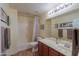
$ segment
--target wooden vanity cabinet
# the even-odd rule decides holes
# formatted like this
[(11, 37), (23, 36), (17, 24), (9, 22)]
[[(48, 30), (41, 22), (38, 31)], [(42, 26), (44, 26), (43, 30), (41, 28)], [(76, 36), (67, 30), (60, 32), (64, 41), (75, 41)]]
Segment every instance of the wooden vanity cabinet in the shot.
[(48, 48), (49, 50), (48, 46), (47, 46), (44, 44), (40, 42), (38, 44), (38, 52), (39, 56), (48, 56), (48, 50), (49, 52)]
[(48, 56), (49, 54), (48, 55), (49, 51), (48, 45), (47, 47), (44, 43), (43, 45), (43, 56)]
[(39, 56), (43, 56), (43, 52), (42, 54), (43, 50), (43, 43), (39, 42), (38, 43), (38, 54)]
[(51, 48), (44, 44), (40, 42), (38, 42), (38, 52), (39, 56), (65, 56), (63, 54), (59, 52), (52, 48)]

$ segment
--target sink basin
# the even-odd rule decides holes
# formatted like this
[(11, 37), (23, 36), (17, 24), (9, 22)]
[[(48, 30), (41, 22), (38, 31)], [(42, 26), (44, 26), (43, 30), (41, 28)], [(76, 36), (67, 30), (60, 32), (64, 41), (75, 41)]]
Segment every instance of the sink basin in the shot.
[[(61, 50), (66, 50), (68, 48), (65, 46), (66, 45), (60, 42), (55, 43), (57, 42), (55, 41), (50, 41), (50, 45), (53, 46), (56, 48), (60, 49)], [(54, 45), (52, 45), (52, 44), (53, 44)]]
[[(46, 38), (42, 40), (44, 41), (42, 42), (48, 43), (47, 45), (50, 45), (52, 47), (53, 45), (56, 49), (58, 47), (60, 49), (65, 50), (70, 48), (68, 44), (64, 43), (61, 43), (61, 41), (57, 40), (54, 38)], [(49, 43), (49, 42), (50, 42), (51, 43)]]

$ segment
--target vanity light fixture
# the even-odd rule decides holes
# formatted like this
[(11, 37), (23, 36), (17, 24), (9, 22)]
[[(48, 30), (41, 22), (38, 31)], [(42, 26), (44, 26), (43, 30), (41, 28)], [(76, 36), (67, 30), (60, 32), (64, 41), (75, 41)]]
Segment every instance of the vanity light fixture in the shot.
[(62, 9), (64, 8), (64, 4), (62, 4), (58, 6), (61, 10)]
[(58, 12), (60, 9), (59, 5), (54, 11), (54, 12)]
[(52, 13), (53, 15), (53, 10), (50, 10), (48, 13), (49, 17)]
[(72, 3), (64, 3), (58, 6), (54, 9), (48, 12), (48, 16), (50, 16), (63, 9), (68, 7), (72, 5)]

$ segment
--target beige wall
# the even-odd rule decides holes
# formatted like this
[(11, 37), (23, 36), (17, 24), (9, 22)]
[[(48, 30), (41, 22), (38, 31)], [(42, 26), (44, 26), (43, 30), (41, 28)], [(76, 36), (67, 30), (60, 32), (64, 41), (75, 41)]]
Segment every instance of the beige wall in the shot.
[(11, 37), (11, 44), (10, 48), (6, 50), (6, 53), (9, 55), (15, 54), (16, 52), (16, 45), (18, 37), (17, 34), (18, 33), (17, 30), (17, 12), (16, 8), (13, 8), (11, 7), (7, 4), (0, 4), (0, 7), (2, 7), (9, 17), (10, 19), (10, 26), (9, 26), (11, 30), (11, 34), (10, 32), (11, 36), (10, 39)]
[(16, 47), (18, 40), (18, 28), (17, 24), (18, 26), (17, 21), (17, 10), (14, 8), (9, 7), (11, 8), (7, 11), (9, 11), (10, 21), (11, 34), (11, 44), (10, 48), (7, 52), (7, 53), (10, 52), (10, 54), (13, 54), (17, 52)]
[(32, 41), (33, 27), (34, 21), (34, 17), (30, 16), (26, 14), (19, 13), (18, 16), (18, 33), (19, 41), (18, 39), (17, 49), (20, 50), (26, 49), (29, 48), (28, 43)]
[(45, 34), (46, 37), (51, 37), (51, 19), (47, 20), (46, 19), (45, 26), (46, 28), (45, 29), (46, 33), (45, 31), (46, 36)]
[[(58, 34), (57, 33), (58, 33), (57, 29), (55, 29), (54, 24), (56, 24), (56, 23), (64, 22), (69, 20), (72, 20), (76, 18), (79, 18), (79, 9), (73, 11), (68, 13), (64, 14), (60, 16), (58, 16), (54, 18), (51, 18), (51, 35), (52, 37), (57, 37), (58, 38)], [(47, 24), (46, 24), (46, 20), (50, 20), (50, 19), (48, 19), (47, 13), (42, 16), (41, 15), (40, 22), (42, 22), (39, 24), (44, 23), (45, 28), (44, 31), (42, 32), (42, 30), (40, 30), (40, 35), (46, 37), (45, 33), (46, 34), (46, 26)], [(63, 30), (63, 35), (64, 36), (63, 39), (67, 39), (67, 33), (66, 30)], [(42, 34), (42, 33), (44, 33)], [(44, 34), (44, 35), (43, 35)]]
[(40, 30), (40, 35), (41, 37), (45, 37), (45, 18), (44, 20), (42, 16), (41, 16), (39, 21), (40, 27), (43, 23), (44, 25), (44, 30), (41, 29), (41, 26), (40, 29), (39, 32)]
[[(28, 41), (29, 42), (32, 40), (33, 28), (34, 17), (24, 15), (23, 17), (23, 15), (19, 15), (18, 17), (18, 21), (19, 29), (20, 30), (19, 33), (24, 35), (20, 35), (22, 36), (20, 37)], [(25, 37), (22, 37), (23, 36), (25, 35)], [(22, 32), (20, 32), (21, 30)], [(23, 32), (23, 31), (24, 31), (25, 32)]]

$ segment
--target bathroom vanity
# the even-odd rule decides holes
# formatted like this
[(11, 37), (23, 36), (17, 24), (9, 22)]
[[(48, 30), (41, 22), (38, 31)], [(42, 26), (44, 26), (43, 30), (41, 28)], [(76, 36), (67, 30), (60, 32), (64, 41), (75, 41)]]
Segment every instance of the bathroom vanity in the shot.
[(39, 56), (63, 56), (65, 55), (56, 50), (52, 48), (41, 42), (39, 42), (38, 45), (38, 50)]
[[(60, 41), (56, 41), (56, 39), (54, 38), (50, 38), (52, 39), (48, 38), (46, 39), (39, 39), (38, 44), (38, 50), (39, 56), (71, 56), (72, 54), (72, 49), (71, 45), (73, 44), (70, 43), (65, 43), (67, 42), (63, 43), (60, 43)], [(66, 44), (69, 46), (68, 48), (66, 45)]]
[(48, 20), (46, 20), (46, 24), (45, 27), (47, 27), (43, 30), (45, 30), (45, 37), (44, 35), (45, 38), (44, 39), (40, 39), (38, 43), (38, 51), (39, 55), (44, 55), (49, 56), (47, 55), (60, 56), (58, 55), (62, 56), (60, 55), (71, 56), (78, 56), (79, 50), (79, 18), (74, 18), (76, 19), (70, 19), (66, 21), (58, 22), (54, 21), (56, 22), (53, 24), (52, 19)]

